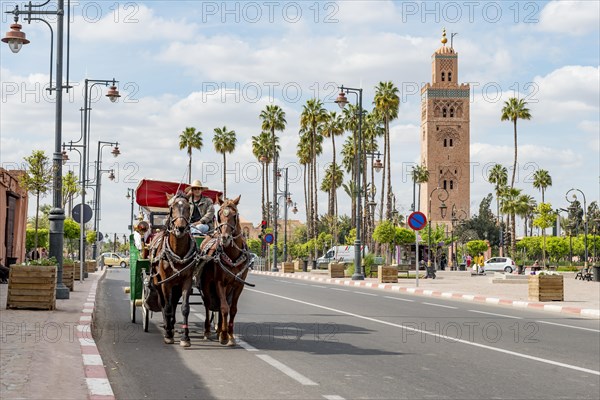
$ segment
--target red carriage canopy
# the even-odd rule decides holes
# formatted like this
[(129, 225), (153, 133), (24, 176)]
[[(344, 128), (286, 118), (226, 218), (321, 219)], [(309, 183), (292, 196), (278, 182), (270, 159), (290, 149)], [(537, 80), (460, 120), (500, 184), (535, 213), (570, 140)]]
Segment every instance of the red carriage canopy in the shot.
[[(176, 194), (178, 190), (184, 191), (190, 185), (183, 183), (143, 179), (142, 179), (138, 185), (135, 194), (137, 204), (151, 211), (156, 211), (168, 208), (168, 201), (167, 194), (171, 195)], [(203, 195), (210, 198), (216, 203), (218, 197), (222, 195), (222, 192), (208, 189), (202, 192)]]

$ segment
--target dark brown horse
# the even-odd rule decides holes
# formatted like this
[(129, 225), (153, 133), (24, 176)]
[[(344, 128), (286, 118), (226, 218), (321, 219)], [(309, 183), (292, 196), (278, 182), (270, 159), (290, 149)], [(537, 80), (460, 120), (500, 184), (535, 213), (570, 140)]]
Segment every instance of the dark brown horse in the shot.
[(221, 344), (235, 347), (234, 330), (234, 321), (237, 310), (237, 303), (245, 284), (251, 286), (255, 286), (245, 281), (252, 260), (240, 225), (239, 215), (237, 207), (240, 200), (240, 195), (236, 199), (223, 201), (219, 199), (220, 208), (217, 214), (217, 220), (214, 233), (210, 239), (204, 241), (201, 246), (201, 252), (207, 260), (202, 269), (200, 281), (202, 290), (202, 295), (206, 313), (204, 338), (208, 339), (210, 335), (210, 320), (209, 315), (211, 311), (219, 311), (217, 331)]
[(165, 328), (164, 341), (167, 345), (174, 343), (174, 330), (176, 319), (176, 310), (179, 299), (182, 298), (183, 332), (180, 341), (180, 346), (187, 347), (191, 345), (189, 336), (188, 319), (190, 310), (189, 299), (192, 289), (192, 281), (194, 270), (200, 259), (196, 244), (190, 233), (190, 205), (187, 196), (180, 191), (169, 200), (169, 214), (167, 222), (167, 230), (158, 234), (151, 242), (151, 263), (153, 267), (153, 284), (158, 290), (160, 305), (162, 309)]

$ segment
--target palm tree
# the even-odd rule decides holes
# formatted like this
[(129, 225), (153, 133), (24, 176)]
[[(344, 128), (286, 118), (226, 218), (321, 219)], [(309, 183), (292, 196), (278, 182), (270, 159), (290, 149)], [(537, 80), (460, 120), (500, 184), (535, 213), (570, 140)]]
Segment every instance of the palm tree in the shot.
[(490, 171), (488, 175), (488, 181), (494, 185), (496, 198), (497, 202), (497, 222), (499, 227), (500, 233), (500, 241), (502, 244), (502, 232), (500, 212), (500, 201), (501, 193), (506, 186), (507, 182), (507, 168), (499, 164), (495, 164)]
[[(261, 125), (262, 131), (271, 133), (271, 154), (273, 162), (273, 180), (277, 179), (276, 175), (277, 175), (276, 167), (277, 163), (278, 150), (277, 140), (275, 135), (275, 131), (283, 131), (287, 123), (285, 119), (285, 113), (279, 105), (267, 105), (264, 110), (260, 113), (259, 117), (262, 121)], [(277, 222), (278, 221), (273, 221), (273, 227)], [(268, 196), (268, 187), (267, 189), (267, 198)], [(276, 192), (272, 195), (276, 196)], [(275, 205), (275, 200), (272, 204)]]
[[(384, 134), (384, 158), (385, 170), (382, 179), (387, 178), (387, 186), (385, 191), (387, 196), (386, 211), (385, 218), (390, 221), (392, 217), (392, 199), (391, 176), (391, 155), (390, 140), (389, 125), (391, 121), (398, 117), (399, 107), (400, 102), (398, 94), (398, 88), (390, 81), (385, 82), (380, 82), (375, 88), (375, 94), (374, 101), (375, 109), (382, 119), (384, 124), (385, 133)], [(382, 184), (380, 211), (383, 215), (383, 209), (384, 187)]]
[(214, 130), (215, 134), (213, 138), (213, 143), (216, 151), (223, 155), (223, 198), (227, 198), (226, 189), (226, 153), (232, 153), (235, 148), (237, 140), (235, 131), (233, 130), (229, 131), (225, 125), (221, 128), (215, 128)]
[[(343, 182), (344, 174), (340, 167), (335, 164), (330, 164), (326, 171), (320, 187), (321, 191), (329, 193), (336, 192), (338, 188), (342, 186)], [(337, 246), (337, 208), (335, 208), (332, 213), (328, 214), (329, 219), (332, 221), (331, 231), (336, 243), (333, 244)]]
[(421, 184), (428, 182), (429, 178), (429, 172), (426, 165), (422, 163), (422, 165), (414, 167), (412, 172), (413, 178), (414, 183), (418, 185), (418, 196), (416, 202), (418, 204), (414, 204), (414, 210), (416, 211), (420, 210), (420, 202), (421, 188)]
[[(343, 134), (344, 130), (341, 116), (334, 111), (330, 111), (321, 126), (321, 135), (325, 137), (330, 137), (332, 141), (332, 165), (337, 167), (336, 158), (335, 136), (339, 136)], [(328, 215), (334, 215), (337, 208), (337, 197), (336, 192), (338, 188), (334, 185), (330, 185), (328, 208)]]
[[(309, 238), (317, 238), (317, 232), (318, 207), (317, 192), (317, 172), (316, 168), (317, 150), (317, 145), (318, 137), (323, 138), (319, 133), (321, 125), (324, 123), (328, 115), (322, 101), (314, 98), (308, 100), (303, 107), (300, 119), (300, 128), (309, 135), (310, 149), (310, 157), (311, 169), (309, 172), (309, 183), (310, 191), (309, 200), (310, 204), (309, 209), (310, 214), (307, 219), (309, 230)], [(315, 257), (316, 259), (318, 249), (315, 246)]]
[(524, 207), (520, 215), (524, 220), (524, 236), (528, 236), (527, 229), (528, 225), (528, 221), (532, 222), (534, 217), (534, 212), (537, 206), (537, 203), (532, 195), (524, 194), (522, 200)]
[[(308, 185), (308, 177), (307, 170), (310, 163), (310, 145), (307, 134), (300, 132), (300, 139), (297, 146), (297, 155), (299, 163), (304, 167), (303, 176), (303, 181), (304, 197), (305, 211), (307, 218), (309, 214), (309, 207), (308, 194), (309, 190)], [(307, 221), (307, 229), (308, 227), (308, 220)]]
[(501, 211), (508, 215), (510, 221), (511, 237), (511, 256), (515, 258), (516, 252), (516, 220), (515, 222), (516, 215), (522, 215), (527, 207), (527, 199), (521, 195), (521, 189), (513, 188), (507, 188), (502, 192), (501, 207)]
[(544, 195), (546, 187), (552, 186), (552, 179), (547, 170), (540, 169), (535, 172), (533, 178), (534, 178), (533, 182), (533, 186), (541, 191), (541, 202), (544, 203)]
[(266, 172), (266, 162), (268, 159), (267, 155), (268, 153), (268, 146), (265, 140), (266, 137), (268, 142), (269, 132), (262, 132), (260, 135), (252, 136), (252, 152), (262, 166), (262, 171), (261, 178), (262, 183), (261, 192), (261, 200), (262, 220), (268, 220), (267, 215), (267, 208), (265, 202)]
[(196, 131), (196, 128), (192, 127), (186, 127), (184, 131), (179, 135), (179, 149), (181, 150), (186, 149), (189, 158), (188, 171), (188, 184), (191, 184), (191, 178), (192, 174), (191, 170), (192, 166), (192, 149), (201, 150), (203, 146), (202, 133), (201, 131)]
[(527, 103), (523, 99), (511, 98), (506, 101), (502, 110), (501, 121), (505, 121), (509, 120), (513, 122), (514, 130), (514, 157), (513, 170), (511, 182), (511, 189), (514, 188), (515, 177), (517, 166), (517, 119), (531, 120), (530, 110), (526, 107)]

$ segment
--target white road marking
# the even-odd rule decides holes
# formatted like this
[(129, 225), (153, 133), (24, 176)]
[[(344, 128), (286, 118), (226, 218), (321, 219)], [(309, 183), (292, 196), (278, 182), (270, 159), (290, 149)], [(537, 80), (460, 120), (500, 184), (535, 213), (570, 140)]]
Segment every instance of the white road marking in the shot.
[(414, 300), (401, 298), (397, 297), (386, 296), (382, 296), (385, 298), (401, 301), (410, 302), (414, 302)]
[(324, 398), (328, 400), (345, 400), (344, 398), (338, 395), (323, 395)]
[(350, 292), (350, 290), (343, 289), (330, 287), (331, 290), (341, 291), (346, 292)]
[(282, 363), (276, 360), (268, 355), (257, 355), (257, 357), (261, 359), (277, 369), (303, 385), (308, 385), (315, 386), (319, 384), (311, 380), (294, 370)]
[(376, 294), (364, 292), (356, 291), (354, 293), (360, 294), (362, 295), (373, 296), (377, 297), (378, 295)]
[(600, 330), (599, 330), (588, 328), (574, 326), (563, 324), (556, 323), (545, 321), (537, 320), (539, 321), (534, 321), (540, 323), (553, 325), (570, 328), (583, 330), (600, 333)]
[(473, 342), (444, 335), (439, 334), (425, 330), (416, 329), (411, 327), (357, 314), (309, 302), (249, 288), (246, 290), (266, 295), (299, 303), (357, 318), (418, 333), (425, 335), (442, 338), (451, 342), (460, 343), (493, 351), (552, 365), (600, 376), (600, 371), (576, 366), (539, 357), (533, 356), (483, 344)]
[(248, 351), (255, 352), (260, 350), (256, 348), (244, 341), (238, 338), (237, 339), (237, 343), (243, 348)]
[(489, 315), (502, 317), (506, 318), (519, 319), (524, 319), (520, 317), (519, 317), (502, 314), (493, 313), (475, 310), (469, 310), (467, 311), (477, 313)]
[(434, 303), (422, 302), (422, 304), (427, 305), (435, 306), (440, 307), (453, 309), (457, 309), (459, 307), (450, 306)]
[(314, 285), (310, 285), (311, 287), (322, 288), (327, 288), (327, 286), (316, 285), (312, 284)]

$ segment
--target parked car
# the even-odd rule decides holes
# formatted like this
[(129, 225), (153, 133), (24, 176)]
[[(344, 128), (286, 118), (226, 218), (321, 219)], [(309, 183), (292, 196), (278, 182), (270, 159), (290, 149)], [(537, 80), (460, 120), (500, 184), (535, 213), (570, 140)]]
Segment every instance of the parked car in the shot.
[(116, 266), (120, 266), (120, 267), (124, 268), (128, 267), (130, 262), (129, 257), (123, 256), (116, 253), (104, 253), (100, 256), (103, 261), (104, 265), (108, 267)]
[(485, 272), (492, 271), (496, 271), (508, 273), (512, 273), (516, 268), (515, 262), (511, 258), (505, 257), (493, 257), (484, 262), (484, 266), (483, 268)]

